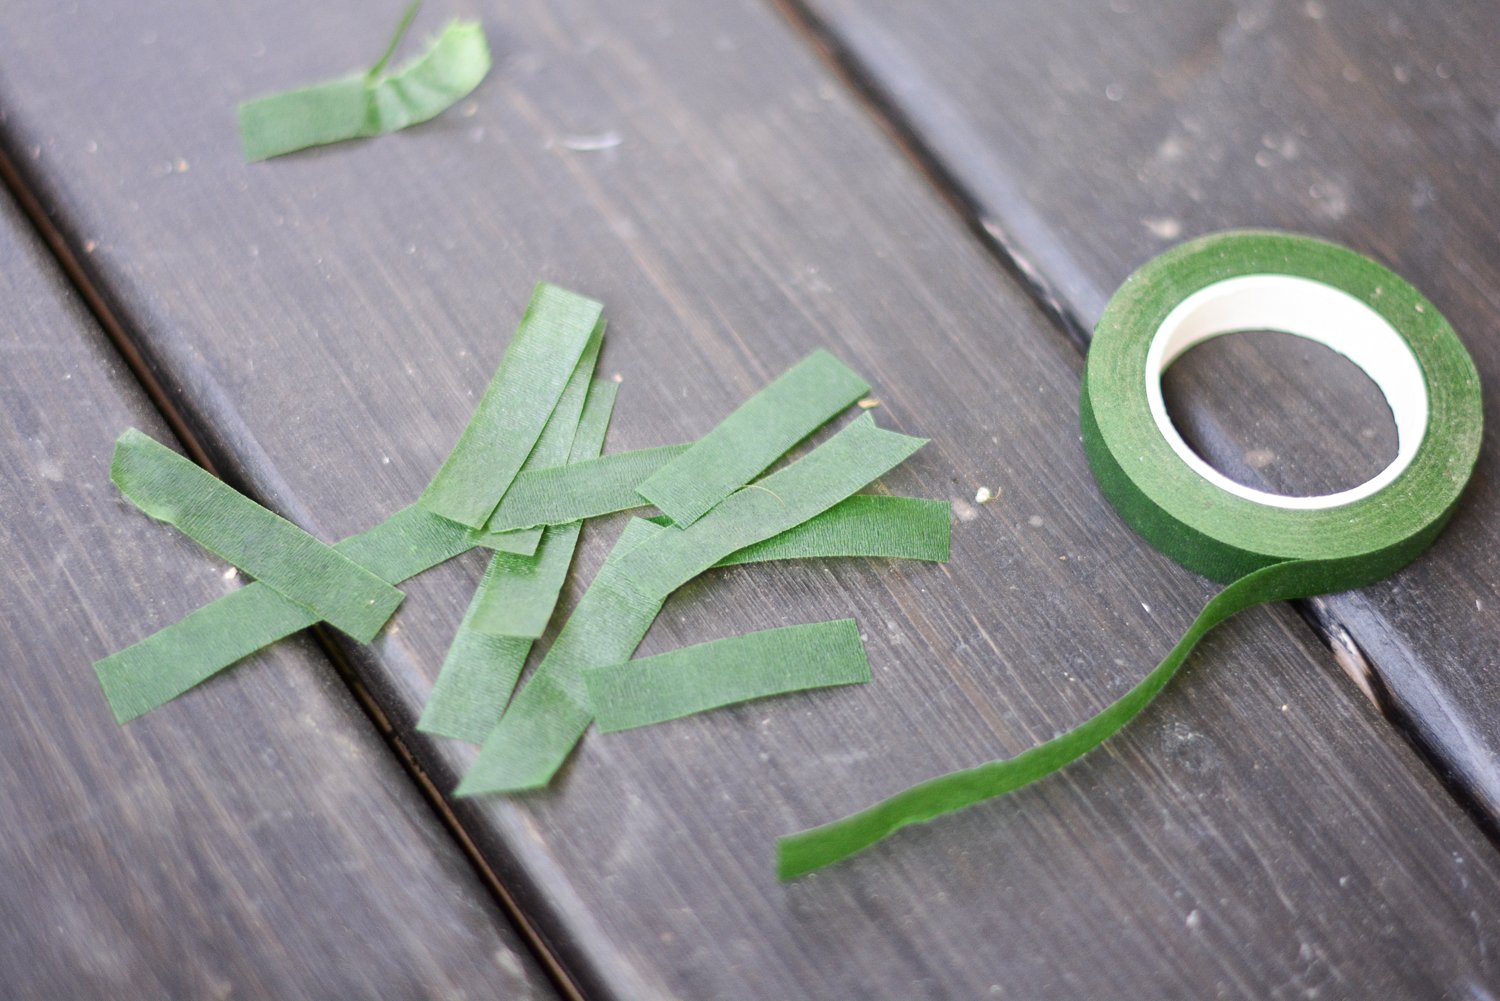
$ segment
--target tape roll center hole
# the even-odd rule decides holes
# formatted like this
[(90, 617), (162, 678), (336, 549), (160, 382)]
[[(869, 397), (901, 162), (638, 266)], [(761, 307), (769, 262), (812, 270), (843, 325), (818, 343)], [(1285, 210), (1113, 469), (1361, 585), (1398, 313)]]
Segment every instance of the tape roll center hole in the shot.
[[(1152, 336), (1146, 356), (1145, 387), (1148, 408), (1162, 437), (1188, 468), (1218, 489), (1261, 505), (1291, 509), (1328, 509), (1358, 502), (1382, 490), (1410, 466), (1426, 435), (1430, 409), (1424, 373), (1409, 345), (1391, 323), (1367, 303), (1334, 286), (1303, 277), (1277, 274), (1249, 274), (1216, 281), (1187, 296), (1168, 313)], [(1281, 494), (1265, 473), (1273, 462), (1242, 447), (1237, 464), (1230, 453), (1200, 446), (1256, 484), (1251, 486), (1225, 475), (1191, 448), (1168, 413), (1162, 386), (1164, 374), (1175, 361), (1196, 346), (1237, 332), (1281, 332), (1330, 350), (1355, 365), (1382, 395), (1395, 429), (1395, 455), (1374, 474), (1351, 487), (1311, 494)], [(1359, 475), (1349, 455), (1370, 454), (1366, 448), (1339, 448), (1329, 430), (1352, 429), (1356, 437), (1368, 426), (1378, 439), (1383, 423), (1339, 411), (1346, 401), (1328, 399), (1328, 420), (1320, 419), (1318, 382), (1287, 388), (1288, 377), (1305, 378), (1314, 372), (1291, 357), (1284, 357), (1274, 365), (1233, 358), (1211, 378), (1227, 392), (1258, 369), (1276, 376), (1278, 386), (1242, 384), (1244, 393), (1235, 404), (1249, 414), (1273, 420), (1277, 414), (1311, 419), (1319, 426), (1304, 440), (1321, 458), (1328, 469)]]
[(1324, 345), (1283, 331), (1260, 330), (1230, 333), (1196, 344), (1172, 362), (1162, 376), (1162, 391), (1168, 417), (1189, 447), (1204, 461), (1237, 484), (1274, 494), (1297, 497), (1328, 495), (1354, 488), (1376, 476), (1398, 457), (1398, 432), (1389, 406), (1379, 387), (1360, 367)]

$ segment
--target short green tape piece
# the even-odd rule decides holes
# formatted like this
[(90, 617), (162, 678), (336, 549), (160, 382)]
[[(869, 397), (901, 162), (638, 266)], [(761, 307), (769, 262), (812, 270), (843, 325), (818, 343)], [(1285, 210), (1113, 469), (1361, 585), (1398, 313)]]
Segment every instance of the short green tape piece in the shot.
[(640, 486), (640, 494), (682, 528), (691, 525), (726, 497), (761, 474), (790, 449), (869, 391), (868, 384), (826, 351), (816, 350), (743, 404), (682, 455), (652, 475)]
[[(538, 553), (532, 557), (495, 553), (449, 648), (417, 728), (423, 731), (479, 744), (501, 718), (536, 637), (543, 632), (557, 602), (576, 547), (580, 525), (576, 524), (546, 528)], [(569, 457), (596, 455), (602, 449), (618, 386), (612, 382), (595, 382), (590, 389), (572, 440)], [(480, 619), (487, 619), (491, 629), (480, 629)]]
[(474, 529), (484, 526), (534, 448), (588, 345), (601, 322), (601, 305), (554, 285), (539, 283), (513, 340), (457, 444), (417, 502), (424, 508)]
[(482, 29), (477, 23), (456, 21), (448, 24), (426, 52), (393, 73), (384, 74), (388, 60), (410, 24), (418, 5), (409, 6), (385, 54), (370, 70), (241, 103), (237, 113), (245, 161), (257, 161), (317, 146), (392, 132), (434, 118), (475, 89), (491, 68), (491, 55)]
[(110, 476), (124, 494), (148, 515), (173, 525), (210, 551), (361, 642), (371, 642), (401, 602), (402, 592), (285, 519), (254, 502), (198, 466), (132, 427), (117, 440)]
[(880, 429), (867, 413), (853, 421), (826, 442), (792, 464), (734, 493), (688, 529), (671, 529), (621, 559), (620, 574), (631, 580), (642, 593), (664, 598), (675, 589), (734, 552), (763, 541), (819, 515), (905, 460), (927, 441)]
[[(315, 624), (319, 617), (260, 582), (253, 582), (197, 609), (177, 622), (95, 663), (94, 669), (117, 721), (123, 724), (167, 702), (268, 645)], [(340, 542), (333, 548), (394, 585), (475, 546), (478, 534), (413, 505), (401, 510), (380, 525)]]
[(454, 793), (461, 797), (497, 792), (510, 792), (545, 787), (582, 736), (592, 719), (582, 677), (587, 668), (627, 660), (644, 637), (662, 606), (662, 600), (644, 596), (618, 574), (619, 559), (664, 530), (639, 519), (632, 519), (531, 678), (484, 741), (477, 759)]
[(810, 689), (870, 682), (871, 672), (855, 620), (841, 620), (758, 631), (586, 671), (585, 679), (591, 708), (602, 731), (613, 732), (644, 726), (759, 698)]
[(638, 494), (638, 488), (645, 479), (687, 450), (689, 446), (684, 444), (629, 451), (582, 462), (524, 471), (506, 494), (487, 527), (491, 532), (507, 532), (537, 526), (570, 522), (645, 506), (647, 502)]
[(863, 494), (852, 496), (810, 520), (777, 535), (734, 552), (714, 564), (720, 567), (777, 560), (817, 557), (867, 557), (901, 559), (946, 563), (951, 553), (951, 507), (947, 501)]

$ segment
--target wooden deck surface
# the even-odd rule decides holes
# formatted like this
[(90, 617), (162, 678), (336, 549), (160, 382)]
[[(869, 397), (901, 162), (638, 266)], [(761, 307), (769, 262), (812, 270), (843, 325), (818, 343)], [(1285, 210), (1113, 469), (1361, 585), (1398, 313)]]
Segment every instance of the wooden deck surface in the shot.
[[(1117, 281), (1173, 240), (1229, 225), (1271, 224), (1336, 238), (1393, 265), (1446, 310), (1490, 382), (1500, 371), (1494, 205), (1500, 70), (1485, 57), (1494, 15), (1322, 5), (1220, 8), (1181, 1), (1122, 14), (1078, 0), (1031, 10), (853, 2), (431, 4), (418, 34), (455, 12), (483, 20), (497, 64), (473, 98), (419, 129), (248, 167), (240, 162), (232, 109), (240, 98), (343, 71), (377, 54), (395, 14), (358, 3), (16, 0), (0, 19), (0, 147), (33, 224), (70, 269), (66, 281), (16, 213), (0, 217), (9, 324), (4, 328), (3, 625), (8, 791), (0, 977), (19, 996), (517, 997), (666, 998), (1490, 997), (1500, 992), (1500, 856), (1484, 831), (1496, 808), (1495, 482), (1489, 451), (1452, 529), (1429, 556), (1388, 583), (1351, 595), (1252, 611), (1219, 629), (1156, 705), (1095, 756), (1018, 794), (904, 833), (858, 858), (787, 886), (773, 880), (771, 841), (945, 770), (1016, 753), (1080, 721), (1122, 693), (1167, 650), (1215, 588), (1155, 553), (1098, 496), (1077, 442), (1079, 342)], [(414, 579), (395, 621), (372, 647), (311, 635), (277, 646), (122, 730), (111, 723), (87, 665), (228, 587), (216, 562), (118, 498), (107, 480), (107, 444), (129, 423), (162, 434), (159, 407), (221, 475), (326, 540), (364, 529), (416, 496), (466, 421), (539, 277), (601, 299), (611, 320), (601, 368), (623, 382), (608, 452), (691, 439), (811, 348), (828, 347), (873, 382), (882, 425), (934, 439), (885, 486), (955, 502), (954, 557), (947, 567), (842, 560), (717, 571), (675, 594), (640, 650), (647, 654), (752, 629), (853, 614), (866, 634), (875, 684), (778, 700), (586, 742), (550, 790), (521, 798), (447, 801), (474, 750), (412, 729), (483, 562), (475, 553)], [(1360, 375), (1270, 335), (1188, 357), (1170, 386), (1179, 418), (1220, 462), (1285, 489), (1358, 481), (1390, 447), (1383, 407)], [(589, 523), (565, 611), (624, 523)], [(1287, 406), (1258, 407), (1268, 385)]]

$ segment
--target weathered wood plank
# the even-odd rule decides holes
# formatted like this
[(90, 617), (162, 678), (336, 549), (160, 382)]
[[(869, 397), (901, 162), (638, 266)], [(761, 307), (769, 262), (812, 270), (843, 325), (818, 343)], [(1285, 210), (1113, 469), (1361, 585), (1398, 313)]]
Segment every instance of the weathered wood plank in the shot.
[(113, 437), (130, 424), (162, 436), (161, 423), (6, 197), (0, 200), (0, 298), (6, 310), (0, 340), (0, 592), (6, 597), (0, 631), (0, 702), (7, 706), (0, 747), (0, 995), (10, 998), (543, 998), (556, 996), (467, 863), (316, 646), (300, 639), (259, 657), (254, 668), (206, 685), (198, 710), (173, 705), (125, 730), (115, 726), (88, 662), (238, 585), (184, 537), (144, 518), (119, 497), (107, 479)]
[[(876, 383), (882, 423), (935, 438), (888, 486), (961, 501), (951, 567), (839, 564), (734, 569), (688, 587), (670, 603), (642, 652), (765, 626), (854, 614), (864, 627), (878, 681), (863, 691), (819, 693), (587, 742), (554, 789), (529, 797), (462, 805), (460, 816), (538, 928), (588, 993), (620, 998), (1122, 996), (1461, 993), (1498, 975), (1482, 932), (1500, 909), (1495, 854), (1402, 744), (1348, 688), (1286, 608), (1250, 613), (1215, 636), (1181, 683), (1126, 736), (1054, 781), (900, 837), (857, 861), (786, 887), (773, 882), (770, 840), (937, 772), (1023, 749), (1104, 704), (1174, 640), (1211, 588), (1140, 545), (1098, 498), (1076, 443), (1077, 356), (990, 263), (778, 17), (760, 5), (525, 3), (481, 10), (499, 56), (496, 74), (454, 115), (401, 135), (249, 168), (238, 163), (229, 110), (238, 97), (339, 69), (378, 49), (387, 26), (360, 4), (144, 5), (127, 20), (103, 0), (70, 10), (27, 0), (25, 32), (0, 40), (6, 141), (24, 154), (31, 179), (128, 325), (217, 458), (260, 495), (328, 539), (363, 528), (416, 495), (465, 421), (537, 276), (565, 283), (606, 301), (612, 321), (603, 364), (624, 381), (611, 449), (640, 447), (699, 435), (742, 397), (815, 346), (828, 346)], [(480, 566), (466, 559), (419, 578), (388, 636), (350, 659), (436, 781), (450, 786), (472, 752), (409, 732)], [(586, 529), (579, 579), (590, 577), (620, 521)], [(173, 709), (214, 718), (213, 701), (194, 692)], [(984, 508), (967, 504), (981, 484), (1005, 492)]]
[[(1175, 240), (1229, 227), (1268, 226), (1309, 232), (1345, 243), (1388, 264), (1427, 293), (1453, 322), (1490, 386), (1500, 379), (1500, 338), (1493, 333), (1500, 300), (1500, 174), (1493, 169), (1500, 111), (1500, 65), (1494, 58), (1500, 11), (1491, 4), (1428, 5), (1340, 0), (1285, 4), (1068, 0), (1040, 12), (1026, 5), (910, 4), (894, 0), (806, 0), (830, 38), (961, 193), (979, 223), (994, 233), (1083, 329), (1094, 322), (1113, 288), (1134, 268)], [(1492, 823), (1500, 823), (1500, 672), (1496, 671), (1500, 496), (1491, 459), (1483, 458), (1474, 484), (1448, 535), (1417, 565), (1385, 584), (1311, 603), (1310, 612), (1354, 675), (1371, 670), (1390, 710)], [(1226, 342), (1208, 347), (1182, 385), (1182, 410), (1198, 432), (1195, 444), (1225, 469), (1282, 488), (1309, 491), (1357, 483), (1395, 453), (1389, 416), (1374, 389), (1326, 353)], [(1303, 386), (1320, 386), (1297, 425), (1266, 426), (1256, 386), (1284, 393), (1286, 363), (1294, 358)], [(1497, 413), (1490, 393), (1486, 457), (1494, 452)]]

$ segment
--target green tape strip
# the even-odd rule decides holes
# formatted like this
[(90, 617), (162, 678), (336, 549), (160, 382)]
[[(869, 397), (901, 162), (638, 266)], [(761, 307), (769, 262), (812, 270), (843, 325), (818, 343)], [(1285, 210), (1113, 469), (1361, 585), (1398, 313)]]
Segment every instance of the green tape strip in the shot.
[(640, 494), (681, 527), (691, 525), (727, 496), (762, 473), (786, 452), (869, 391), (868, 384), (829, 353), (820, 349), (808, 356), (739, 407), (686, 452), (648, 478), (640, 487)]
[(385, 581), (133, 427), (118, 438), (111, 468), (111, 478), (129, 499), (150, 516), (173, 525), (212, 552), (361, 642), (370, 642), (399, 605), (404, 595)]
[(841, 620), (760, 631), (593, 669), (585, 673), (589, 702), (602, 732), (613, 732), (648, 725), (759, 698), (809, 689), (870, 682), (871, 673), (855, 620)]
[(714, 564), (720, 567), (776, 560), (818, 557), (867, 557), (905, 559), (945, 563), (949, 560), (951, 537), (951, 507), (947, 501), (873, 495), (854, 495), (808, 521), (771, 538), (736, 551)]
[(506, 532), (534, 526), (565, 523), (645, 506), (647, 502), (637, 493), (642, 481), (690, 448), (684, 444), (657, 447), (614, 454), (589, 461), (522, 472), (495, 511), (488, 527), (491, 531)]
[(510, 792), (545, 787), (582, 736), (592, 719), (582, 675), (588, 667), (627, 660), (653, 623), (663, 600), (644, 596), (619, 574), (619, 560), (664, 530), (639, 519), (631, 520), (537, 669), (483, 743), (477, 759), (454, 793), (461, 797), (496, 792)]
[[(532, 640), (544, 631), (557, 602), (576, 547), (580, 525), (576, 524), (547, 528), (539, 552), (533, 557), (496, 553), (490, 563), (449, 648), (417, 729), (479, 744), (501, 718), (530, 651)], [(602, 448), (618, 387), (612, 382), (593, 383), (566, 458), (596, 455)]]
[[(1345, 248), (1300, 236), (1265, 232), (1232, 232), (1207, 237), (1174, 249), (1143, 266), (1114, 296), (1096, 330), (1084, 376), (1081, 411), (1084, 445), (1100, 489), (1123, 518), (1151, 544), (1193, 570), (1231, 583), (1209, 603), (1167, 657), (1132, 691), (1088, 722), (1014, 758), (931, 779), (853, 816), (778, 841), (778, 873), (785, 880), (854, 854), (899, 829), (1014, 790), (1074, 761), (1118, 731), (1163, 688), (1204, 633), (1226, 618), (1251, 605), (1356, 588), (1392, 573), (1424, 550), (1446, 524), (1474, 467), (1483, 432), (1478, 372), (1455, 334), (1437, 309), (1399, 276)], [(1215, 479), (1182, 443), (1159, 404), (1160, 373), (1183, 349), (1217, 334), (1245, 329), (1277, 329), (1323, 341), (1361, 365), (1388, 397), (1398, 428), (1398, 460), (1368, 486), (1311, 501), (1272, 497)]]
[(622, 558), (620, 570), (642, 593), (662, 598), (731, 553), (770, 538), (820, 514), (902, 462), (927, 441), (880, 429), (866, 413), (803, 458), (728, 497), (692, 526), (668, 531), (649, 544)]
[(311, 147), (387, 133), (431, 119), (474, 90), (491, 68), (491, 57), (483, 31), (477, 23), (456, 21), (448, 24), (426, 52), (392, 74), (383, 75), (386, 64), (408, 28), (418, 6), (414, 3), (406, 12), (385, 54), (370, 70), (302, 88), (259, 98), (239, 104), (238, 119), (245, 160), (257, 161)]
[(672, 590), (722, 559), (819, 515), (908, 457), (926, 441), (880, 430), (866, 414), (794, 464), (731, 496), (688, 529), (660, 528), (634, 518), (538, 669), (485, 742), (478, 758), (456, 793), (460, 795), (521, 791), (545, 786), (576, 745), (592, 718), (582, 676), (587, 669), (628, 660)]
[[(117, 721), (122, 724), (178, 696), (261, 648), (317, 623), (319, 617), (260, 582), (253, 582), (200, 608), (175, 623), (95, 663), (94, 669)], [(475, 546), (478, 533), (412, 505), (401, 510), (376, 527), (339, 543), (333, 548), (394, 585)]]
[(539, 440), (591, 339), (601, 331), (601, 305), (556, 286), (539, 282), (517, 332), (465, 430), (418, 503), (426, 509), (475, 529), (485, 524)]

